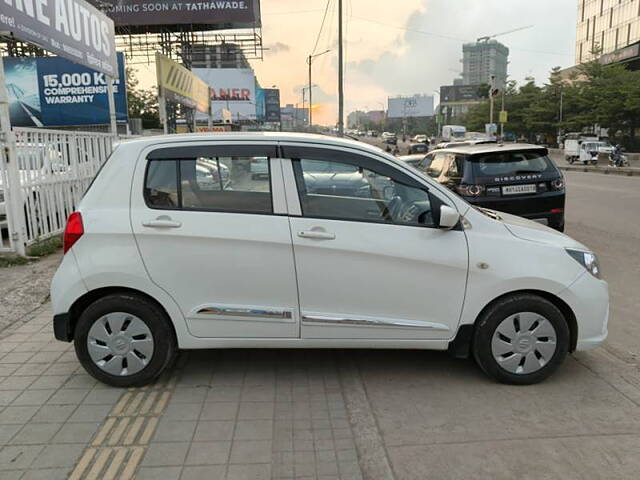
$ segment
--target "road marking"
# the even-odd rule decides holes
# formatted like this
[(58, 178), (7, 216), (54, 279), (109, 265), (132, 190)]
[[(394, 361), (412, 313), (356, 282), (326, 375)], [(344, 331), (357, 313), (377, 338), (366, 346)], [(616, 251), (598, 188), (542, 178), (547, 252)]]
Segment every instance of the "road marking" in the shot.
[(105, 421), (96, 434), (93, 440), (86, 449), (70, 475), (69, 480), (111, 480), (115, 479), (128, 480), (133, 479), (139, 464), (144, 455), (161, 417), (176, 386), (179, 371), (168, 372), (171, 378), (163, 378), (152, 385), (140, 388), (132, 388), (125, 392), (109, 413)]

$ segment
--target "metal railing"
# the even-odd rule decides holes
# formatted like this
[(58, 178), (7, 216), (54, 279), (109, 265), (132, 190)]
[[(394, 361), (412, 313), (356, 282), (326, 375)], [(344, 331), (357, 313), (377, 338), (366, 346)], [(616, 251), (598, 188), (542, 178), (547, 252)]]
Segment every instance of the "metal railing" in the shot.
[[(112, 152), (114, 138), (111, 134), (61, 131), (27, 128), (13, 128), (16, 144), (16, 162), (8, 162), (4, 147), (0, 167), (0, 180), (5, 199), (4, 206), (6, 213), (0, 244), (0, 250), (11, 251), (24, 254), (29, 245), (51, 237), (62, 232), (68, 216), (77, 206), (83, 194), (100, 167)], [(0, 203), (0, 214), (4, 207)]]

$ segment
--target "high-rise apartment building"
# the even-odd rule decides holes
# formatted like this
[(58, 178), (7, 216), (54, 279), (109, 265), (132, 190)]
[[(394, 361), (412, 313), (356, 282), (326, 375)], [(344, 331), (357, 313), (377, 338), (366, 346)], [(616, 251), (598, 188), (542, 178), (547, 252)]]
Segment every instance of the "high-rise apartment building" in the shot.
[(597, 56), (605, 57), (603, 63), (611, 63), (621, 61), (627, 61), (639, 55), (638, 49), (640, 40), (640, 0), (578, 0), (578, 12), (575, 61), (579, 64), (592, 60)]
[(508, 61), (509, 49), (498, 41), (494, 40), (463, 44), (463, 57), (462, 62), (463, 66), (462, 77), (464, 85), (490, 84), (491, 76), (495, 75), (496, 86), (500, 88), (506, 83), (508, 66)]

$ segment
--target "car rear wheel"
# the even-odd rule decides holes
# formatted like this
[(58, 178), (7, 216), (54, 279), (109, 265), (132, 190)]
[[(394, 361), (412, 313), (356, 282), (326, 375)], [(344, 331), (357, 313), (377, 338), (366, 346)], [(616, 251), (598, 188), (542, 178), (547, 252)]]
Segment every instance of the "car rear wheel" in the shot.
[(80, 316), (75, 330), (74, 341), (77, 356), (86, 371), (101, 382), (118, 387), (128, 387), (145, 385), (155, 380), (172, 361), (177, 351), (174, 333), (165, 314), (157, 305), (143, 297), (126, 294), (115, 294), (101, 298), (86, 308)]
[(569, 332), (567, 323), (562, 313), (554, 304), (539, 296), (530, 294), (517, 294), (499, 300), (489, 307), (477, 322), (473, 344), (473, 354), (478, 364), (486, 374), (503, 383), (526, 385), (537, 383), (545, 379), (555, 371), (563, 361), (568, 351), (569, 341)]

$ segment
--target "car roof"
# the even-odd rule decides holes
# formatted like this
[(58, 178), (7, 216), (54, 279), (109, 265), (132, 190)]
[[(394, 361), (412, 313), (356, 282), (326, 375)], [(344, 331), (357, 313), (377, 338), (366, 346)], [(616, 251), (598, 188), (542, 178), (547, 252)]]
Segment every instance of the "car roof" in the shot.
[(405, 161), (423, 159), (426, 157), (426, 152), (423, 153), (415, 154), (399, 156), (397, 158), (403, 161)]
[(534, 150), (547, 151), (546, 147), (530, 144), (521, 143), (509, 144), (504, 144), (488, 143), (490, 144), (463, 145), (461, 146), (445, 148), (437, 150), (438, 153), (443, 152), (465, 154), (470, 155), (475, 154), (492, 153), (496, 152), (513, 151)]
[(344, 147), (352, 147), (378, 154), (383, 152), (381, 148), (348, 138), (327, 135), (287, 132), (221, 132), (211, 133), (206, 133), (175, 134), (151, 136), (126, 140), (121, 143), (130, 147), (134, 146), (141, 149), (151, 146), (158, 146), (169, 143), (183, 143), (209, 141), (219, 142), (236, 141), (250, 142), (259, 141), (308, 143)]

